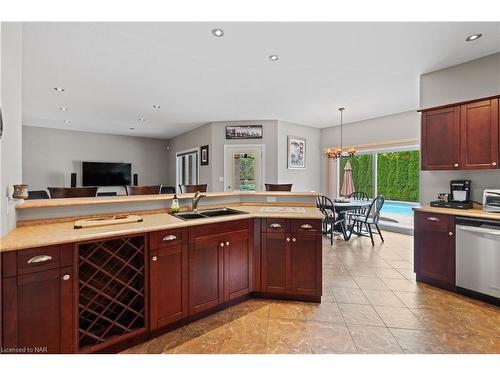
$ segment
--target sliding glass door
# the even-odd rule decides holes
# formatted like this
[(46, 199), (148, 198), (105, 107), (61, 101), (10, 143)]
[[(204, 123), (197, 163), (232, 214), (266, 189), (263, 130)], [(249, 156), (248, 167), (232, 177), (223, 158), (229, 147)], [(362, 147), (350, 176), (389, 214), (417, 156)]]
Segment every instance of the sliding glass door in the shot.
[(199, 156), (198, 154), (198, 150), (190, 150), (176, 154), (176, 176), (177, 184), (176, 189), (179, 185), (190, 184), (198, 184), (199, 175), (198, 166), (199, 165), (198, 160)]

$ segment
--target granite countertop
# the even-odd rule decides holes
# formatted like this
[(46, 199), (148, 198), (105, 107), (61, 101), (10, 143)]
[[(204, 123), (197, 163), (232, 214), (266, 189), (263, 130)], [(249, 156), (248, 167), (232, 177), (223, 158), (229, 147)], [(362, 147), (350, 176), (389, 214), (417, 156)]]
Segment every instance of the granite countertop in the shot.
[(500, 220), (500, 212), (488, 212), (484, 211), (481, 207), (475, 207), (471, 209), (457, 209), (437, 207), (424, 206), (412, 208), (416, 211), (426, 212), (438, 214), (443, 214), (464, 217), (468, 217), (486, 219), (496, 220)]
[[(294, 210), (283, 210), (283, 206), (276, 210), (269, 210), (269, 206), (253, 205), (227, 205), (227, 207), (246, 212), (245, 214), (185, 221), (166, 213), (142, 214), (143, 221), (136, 223), (118, 224), (98, 227), (78, 229), (73, 228), (74, 222), (70, 221), (17, 227), (1, 239), (0, 252), (10, 251), (43, 246), (99, 239), (116, 236), (127, 235), (181, 227), (209, 224), (228, 221), (252, 218), (282, 218), (305, 219), (322, 219), (324, 215), (315, 207), (309, 206)], [(290, 204), (290, 208), (299, 207), (294, 205)]]

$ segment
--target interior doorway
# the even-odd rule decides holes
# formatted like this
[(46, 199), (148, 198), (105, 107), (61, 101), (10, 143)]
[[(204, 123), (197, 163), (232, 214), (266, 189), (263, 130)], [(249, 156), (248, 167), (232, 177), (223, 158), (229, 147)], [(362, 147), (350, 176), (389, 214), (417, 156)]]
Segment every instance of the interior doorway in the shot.
[(197, 149), (188, 150), (176, 153), (176, 189), (178, 189), (179, 185), (184, 185), (199, 184), (199, 166), (198, 168), (199, 150)]
[(264, 145), (224, 145), (224, 191), (261, 191), (263, 186), (264, 152)]

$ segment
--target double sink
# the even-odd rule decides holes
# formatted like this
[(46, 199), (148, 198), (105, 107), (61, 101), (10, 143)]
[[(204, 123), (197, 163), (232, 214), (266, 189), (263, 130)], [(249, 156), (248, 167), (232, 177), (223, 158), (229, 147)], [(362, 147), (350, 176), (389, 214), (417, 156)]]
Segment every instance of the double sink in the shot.
[(174, 216), (183, 220), (187, 220), (202, 219), (207, 218), (224, 216), (235, 215), (247, 214), (247, 212), (237, 210), (230, 208), (224, 207), (222, 208), (218, 208), (196, 211), (191, 211), (179, 213), (171, 214)]

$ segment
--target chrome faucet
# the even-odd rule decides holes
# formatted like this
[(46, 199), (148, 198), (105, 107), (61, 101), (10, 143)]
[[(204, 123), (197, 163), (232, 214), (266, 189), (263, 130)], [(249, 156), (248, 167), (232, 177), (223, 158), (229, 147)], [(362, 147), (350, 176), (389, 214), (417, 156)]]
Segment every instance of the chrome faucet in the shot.
[(192, 200), (192, 211), (196, 213), (198, 212), (198, 204), (201, 199), (207, 196), (206, 194), (201, 194), (198, 190), (193, 197)]

